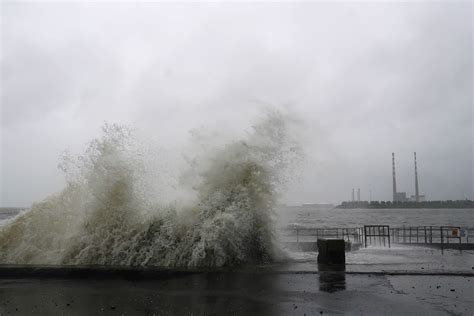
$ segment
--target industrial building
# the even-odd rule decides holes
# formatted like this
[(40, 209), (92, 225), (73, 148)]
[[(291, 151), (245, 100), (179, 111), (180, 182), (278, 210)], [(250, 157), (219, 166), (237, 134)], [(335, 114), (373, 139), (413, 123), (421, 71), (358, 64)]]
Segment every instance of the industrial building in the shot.
[(395, 156), (395, 155), (392, 151), (392, 174), (393, 196), (393, 202), (408, 202), (406, 201), (420, 202), (425, 201), (425, 195), (420, 195), (419, 192), (417, 165), (416, 152), (414, 152), (414, 161), (415, 183), (415, 195), (411, 195), (408, 199), (406, 192), (398, 192), (397, 190), (396, 179)]

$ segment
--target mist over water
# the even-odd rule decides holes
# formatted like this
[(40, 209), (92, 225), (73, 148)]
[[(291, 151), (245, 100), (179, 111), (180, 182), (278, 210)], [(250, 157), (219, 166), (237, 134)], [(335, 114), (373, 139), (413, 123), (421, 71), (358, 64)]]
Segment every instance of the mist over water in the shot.
[[(150, 173), (155, 177), (157, 173), (147, 169), (147, 156), (131, 129), (116, 125), (104, 125), (102, 137), (91, 141), (84, 154), (74, 158), (66, 154), (59, 167), (65, 172), (67, 184), (63, 191), (34, 205), (28, 210), (5, 222), (0, 229), (0, 264), (54, 264), (81, 265), (86, 264), (185, 267), (216, 267), (269, 262), (275, 260), (280, 254), (274, 235), (274, 209), (279, 191), (285, 183), (288, 168), (299, 157), (298, 148), (289, 137), (286, 117), (279, 112), (270, 110), (262, 121), (255, 125), (244, 139), (230, 141), (222, 146), (203, 145), (204, 151), (196, 152), (193, 157), (187, 156), (188, 168), (179, 171), (181, 186), (172, 188), (165, 179), (156, 179), (154, 187), (150, 185)], [(187, 196), (187, 200), (155, 201), (159, 194), (156, 182), (163, 186), (163, 192), (172, 192), (177, 197)], [(193, 142), (203, 141), (194, 136)], [(160, 157), (152, 157), (159, 161)]]

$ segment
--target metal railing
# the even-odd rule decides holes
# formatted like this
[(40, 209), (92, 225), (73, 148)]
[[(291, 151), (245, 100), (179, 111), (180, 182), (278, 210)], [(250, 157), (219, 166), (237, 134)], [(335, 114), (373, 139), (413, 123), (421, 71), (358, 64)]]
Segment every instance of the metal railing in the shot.
[[(461, 249), (462, 240), (461, 227), (457, 226), (414, 226), (407, 227), (391, 228), (390, 231), (391, 236), (394, 243), (405, 244), (439, 244), (443, 250), (445, 244), (450, 244), (450, 240), (455, 240), (459, 244)], [(468, 232), (466, 235), (466, 243), (468, 243)]]
[(387, 225), (364, 225), (364, 243), (366, 248), (367, 246), (368, 240), (370, 244), (379, 242), (377, 243), (381, 246), (383, 241), (383, 246), (385, 246), (387, 241), (388, 246), (390, 249), (390, 227)]
[(294, 228), (295, 236), (297, 242), (314, 241), (320, 238), (337, 238), (343, 239), (347, 241), (357, 242), (361, 243), (363, 239), (363, 228), (359, 227), (355, 227), (351, 228)]
[(363, 227), (339, 228), (308, 228), (298, 227), (290, 229), (296, 238), (296, 242), (314, 242), (321, 238), (334, 238), (343, 239), (351, 242), (363, 244), (367, 247), (369, 245), (388, 245), (390, 248), (390, 243), (401, 244), (416, 244), (437, 245), (441, 246), (442, 251), (448, 244), (453, 244), (453, 241), (458, 244), (461, 251), (464, 237), (465, 243), (469, 243), (469, 234), (474, 232), (470, 229), (462, 229), (458, 226), (412, 226), (391, 228), (387, 225), (366, 225)]

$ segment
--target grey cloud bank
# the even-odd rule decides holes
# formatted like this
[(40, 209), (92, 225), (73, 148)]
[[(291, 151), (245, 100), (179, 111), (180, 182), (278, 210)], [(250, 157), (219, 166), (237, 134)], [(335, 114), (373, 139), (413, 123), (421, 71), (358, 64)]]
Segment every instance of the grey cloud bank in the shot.
[(474, 198), (473, 175), (472, 2), (360, 3), (245, 3), (241, 4), (101, 3), (52, 3), (2, 2), (1, 135), (1, 206), (25, 206), (61, 189), (64, 184), (61, 173), (56, 167), (63, 149), (80, 152), (87, 141), (97, 136), (104, 121), (129, 124), (156, 139), (165, 147), (176, 147), (185, 141), (189, 130), (198, 127), (229, 133), (240, 133), (249, 126), (263, 104), (274, 104), (284, 107), (301, 121), (300, 140), (307, 156), (298, 179), (288, 190), (282, 201), (289, 203), (324, 201), (337, 202), (350, 198), (351, 187), (361, 188), (363, 200), (372, 190), (372, 198), (389, 200), (391, 196), (391, 152), (396, 151), (399, 190), (414, 193), (412, 154), (417, 150), (421, 191), (430, 199)]

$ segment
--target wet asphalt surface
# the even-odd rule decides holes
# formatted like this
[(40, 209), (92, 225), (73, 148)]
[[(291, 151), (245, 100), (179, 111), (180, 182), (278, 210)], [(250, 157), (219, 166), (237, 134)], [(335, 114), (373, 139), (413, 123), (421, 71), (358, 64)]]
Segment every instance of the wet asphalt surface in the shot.
[(474, 275), (405, 275), (363, 274), (339, 272), (306, 272), (225, 271), (167, 274), (137, 278), (128, 276), (100, 279), (94, 277), (78, 278), (0, 278), (0, 315), (226, 315), (336, 315), (341, 314), (364, 315), (472, 315), (474, 308)]

